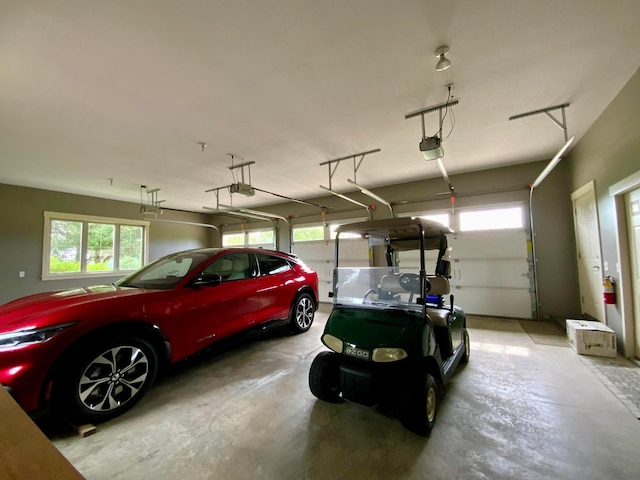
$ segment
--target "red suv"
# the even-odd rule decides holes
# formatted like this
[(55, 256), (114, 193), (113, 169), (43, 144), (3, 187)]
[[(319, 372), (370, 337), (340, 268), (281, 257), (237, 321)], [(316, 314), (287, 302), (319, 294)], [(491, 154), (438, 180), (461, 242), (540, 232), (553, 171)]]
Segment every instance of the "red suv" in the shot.
[(26, 411), (38, 410), (47, 405), (75, 421), (98, 423), (123, 413), (139, 401), (152, 384), (160, 367), (184, 358), (230, 335), (269, 323), (287, 323), (295, 333), (306, 332), (311, 326), (318, 303), (318, 275), (293, 255), (260, 249), (197, 249), (168, 255), (125, 277), (114, 284), (32, 295), (0, 306), (0, 381)]

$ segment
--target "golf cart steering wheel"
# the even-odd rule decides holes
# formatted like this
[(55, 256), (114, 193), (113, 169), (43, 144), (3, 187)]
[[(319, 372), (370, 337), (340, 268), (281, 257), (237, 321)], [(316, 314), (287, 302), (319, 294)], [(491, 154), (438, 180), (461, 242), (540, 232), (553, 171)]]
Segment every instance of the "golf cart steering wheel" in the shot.
[[(420, 277), (416, 274), (412, 274), (407, 273), (401, 274), (398, 278), (398, 280), (403, 289), (415, 294), (421, 294), (420, 283)], [(428, 278), (425, 279), (426, 285), (426, 290), (427, 292), (431, 290), (431, 284)]]
[(400, 275), (398, 278), (399, 283), (402, 288), (407, 291), (416, 294), (420, 294), (420, 279), (418, 274), (405, 273)]

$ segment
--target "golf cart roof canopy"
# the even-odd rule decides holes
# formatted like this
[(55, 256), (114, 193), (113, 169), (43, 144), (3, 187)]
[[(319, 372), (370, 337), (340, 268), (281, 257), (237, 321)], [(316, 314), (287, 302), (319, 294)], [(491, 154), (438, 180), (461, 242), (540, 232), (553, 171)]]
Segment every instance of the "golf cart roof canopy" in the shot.
[(420, 230), (424, 231), (425, 245), (425, 249), (436, 249), (441, 248), (440, 242), (444, 240), (446, 246), (446, 239), (443, 238), (445, 234), (451, 234), (455, 233), (452, 229), (438, 222), (421, 218), (398, 218), (394, 219), (389, 219), (366, 221), (341, 225), (335, 229), (337, 234), (347, 232), (359, 235), (364, 239), (368, 239), (371, 236), (388, 238), (392, 246), (399, 250), (411, 249), (415, 249), (419, 248), (419, 242)]

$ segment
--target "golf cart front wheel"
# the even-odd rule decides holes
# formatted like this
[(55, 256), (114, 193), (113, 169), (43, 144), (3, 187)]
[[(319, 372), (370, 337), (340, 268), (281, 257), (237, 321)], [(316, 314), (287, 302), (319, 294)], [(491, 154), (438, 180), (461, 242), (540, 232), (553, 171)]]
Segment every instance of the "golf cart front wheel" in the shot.
[(342, 401), (340, 394), (340, 367), (338, 354), (324, 351), (318, 354), (312, 363), (309, 374), (309, 386), (313, 395), (320, 399), (328, 402), (335, 403)]
[(438, 394), (436, 381), (432, 375), (427, 373), (418, 377), (417, 381), (412, 382), (404, 388), (400, 412), (400, 420), (403, 426), (409, 430), (420, 435), (427, 436), (431, 433), (436, 421), (438, 405)]

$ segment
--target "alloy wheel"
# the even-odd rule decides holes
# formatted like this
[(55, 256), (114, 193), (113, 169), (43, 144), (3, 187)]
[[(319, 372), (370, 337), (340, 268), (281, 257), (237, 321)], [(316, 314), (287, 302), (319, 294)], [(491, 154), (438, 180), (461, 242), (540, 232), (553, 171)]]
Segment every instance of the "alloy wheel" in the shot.
[(81, 402), (90, 410), (101, 412), (107, 412), (120, 407), (134, 398), (145, 384), (149, 373), (149, 360), (144, 352), (138, 347), (124, 345), (108, 349), (90, 361), (81, 376), (78, 385), (78, 395)]
[(307, 296), (301, 297), (296, 306), (295, 316), (295, 320), (300, 329), (306, 330), (310, 327), (313, 321), (314, 315), (314, 306), (312, 300)]

